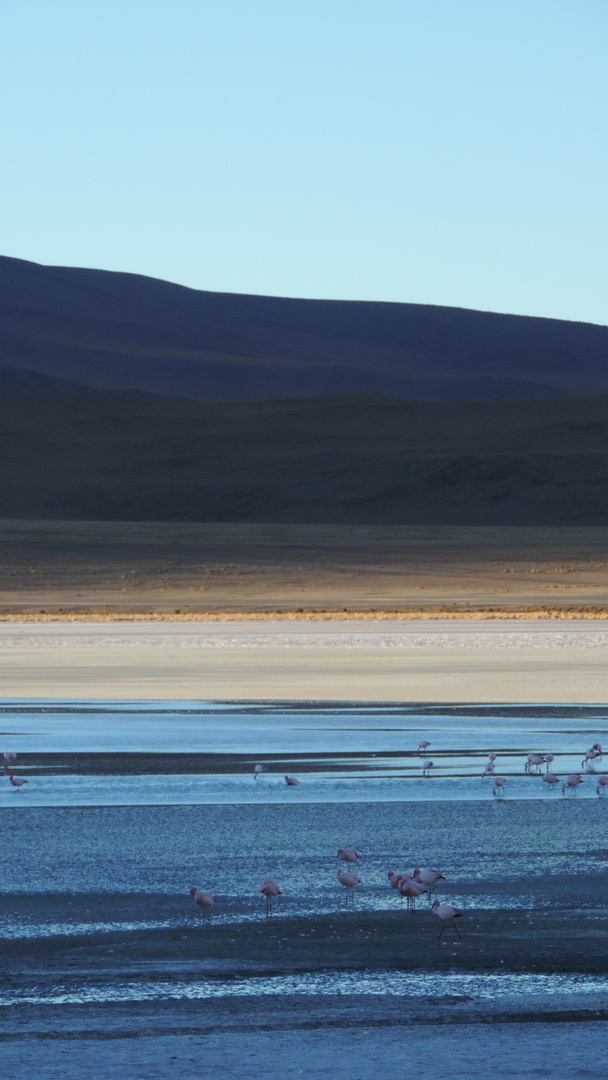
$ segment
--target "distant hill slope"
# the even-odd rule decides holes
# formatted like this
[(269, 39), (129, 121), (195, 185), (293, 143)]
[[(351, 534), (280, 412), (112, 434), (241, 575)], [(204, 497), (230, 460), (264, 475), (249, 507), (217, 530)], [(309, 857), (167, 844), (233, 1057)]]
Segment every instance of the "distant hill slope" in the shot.
[(94, 270), (50, 267), (0, 256), (0, 394), (65, 397), (94, 392), (133, 392), (212, 402), (257, 400), (350, 393), (380, 394), (423, 401), (449, 401), (490, 398), (544, 397), (608, 393), (608, 327), (424, 305), (290, 299), (196, 291), (148, 277)]
[(214, 404), (147, 398), (0, 399), (0, 518), (148, 521), (441, 525), (608, 525), (608, 396), (537, 401), (416, 403), (363, 395), (263, 402)]

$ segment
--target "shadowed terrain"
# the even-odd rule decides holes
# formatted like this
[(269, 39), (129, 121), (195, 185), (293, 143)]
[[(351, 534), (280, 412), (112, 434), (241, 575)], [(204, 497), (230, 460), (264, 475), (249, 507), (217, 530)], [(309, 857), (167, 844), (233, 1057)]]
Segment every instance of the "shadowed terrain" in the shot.
[(0, 256), (0, 393), (75, 397), (92, 392), (134, 392), (210, 401), (232, 401), (349, 393), (377, 393), (414, 400), (447, 400), (554, 396), (608, 392), (608, 328), (596, 325), (426, 305), (297, 299), (202, 292), (139, 275), (87, 269), (45, 266)]

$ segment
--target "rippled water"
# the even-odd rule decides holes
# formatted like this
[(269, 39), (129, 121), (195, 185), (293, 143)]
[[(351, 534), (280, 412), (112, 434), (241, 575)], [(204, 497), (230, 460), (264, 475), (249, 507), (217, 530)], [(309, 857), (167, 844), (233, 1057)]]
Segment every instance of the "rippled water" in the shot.
[[(603, 769), (602, 759), (585, 768), (581, 760), (591, 743), (608, 743), (608, 710), (600, 707), (517, 706), (489, 708), (485, 706), (447, 707), (253, 704), (93, 703), (5, 702), (0, 708), (0, 747), (19, 753), (14, 772), (29, 782), (18, 791), (0, 778), (0, 806), (65, 806), (295, 803), (492, 800), (493, 776), (481, 778), (488, 752), (497, 753), (494, 774), (508, 780), (499, 797), (510, 799), (554, 799), (562, 797), (561, 787), (552, 788), (538, 775), (524, 775), (523, 767), (528, 752), (555, 754), (551, 769), (563, 780), (569, 772), (583, 772), (584, 782), (575, 793), (565, 792), (572, 799), (597, 798), (597, 776)], [(267, 766), (265, 776), (255, 783), (252, 766), (259, 761)], [(295, 775), (300, 785), (288, 788), (283, 774)], [(425, 760), (433, 761), (427, 777), (422, 775)], [(416, 746), (424, 739), (430, 744), (418, 755)], [(196, 754), (191, 767), (183, 757)], [(179, 771), (171, 768), (179, 755)]]
[(57, 984), (43, 988), (33, 984), (8, 991), (0, 991), (0, 1006), (29, 1003), (38, 1005), (171, 1000), (204, 1000), (253, 996), (313, 996), (358, 995), (400, 997), (407, 1002), (429, 997), (438, 1004), (451, 998), (470, 999), (474, 1001), (505, 1001), (510, 997), (532, 1000), (563, 995), (600, 995), (602, 1000), (595, 1004), (608, 1005), (608, 977), (562, 974), (481, 974), (410, 972), (327, 972), (266, 977), (193, 980), (137, 980), (99, 984)]

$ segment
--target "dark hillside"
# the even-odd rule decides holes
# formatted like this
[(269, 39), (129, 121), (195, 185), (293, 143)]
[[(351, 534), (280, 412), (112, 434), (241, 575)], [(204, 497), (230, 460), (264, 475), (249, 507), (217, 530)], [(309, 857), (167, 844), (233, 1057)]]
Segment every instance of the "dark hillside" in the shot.
[(24, 396), (78, 396), (84, 392), (134, 392), (205, 401), (241, 401), (351, 393), (378, 394), (412, 400), (447, 401), (608, 393), (608, 328), (595, 325), (413, 304), (306, 300), (201, 292), (139, 275), (47, 266), (0, 257), (0, 393)]
[(608, 397), (507, 402), (411, 403), (371, 395), (258, 403), (208, 404), (148, 398), (127, 400), (89, 397), (50, 400), (0, 399), (1, 518), (203, 522), (223, 521), (443, 525), (608, 525)]

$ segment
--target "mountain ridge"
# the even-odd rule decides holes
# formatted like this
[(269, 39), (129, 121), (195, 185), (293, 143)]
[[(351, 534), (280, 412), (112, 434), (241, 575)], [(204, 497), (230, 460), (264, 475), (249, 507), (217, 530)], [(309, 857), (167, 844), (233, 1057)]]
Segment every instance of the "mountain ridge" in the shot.
[(142, 393), (202, 401), (247, 401), (356, 392), (420, 401), (438, 401), (576, 396), (608, 392), (608, 327), (585, 323), (436, 306), (374, 301), (312, 300), (201, 291), (142, 275), (82, 268), (52, 267), (0, 255), (0, 365), (7, 380), (9, 371), (57, 380), (56, 395)]

